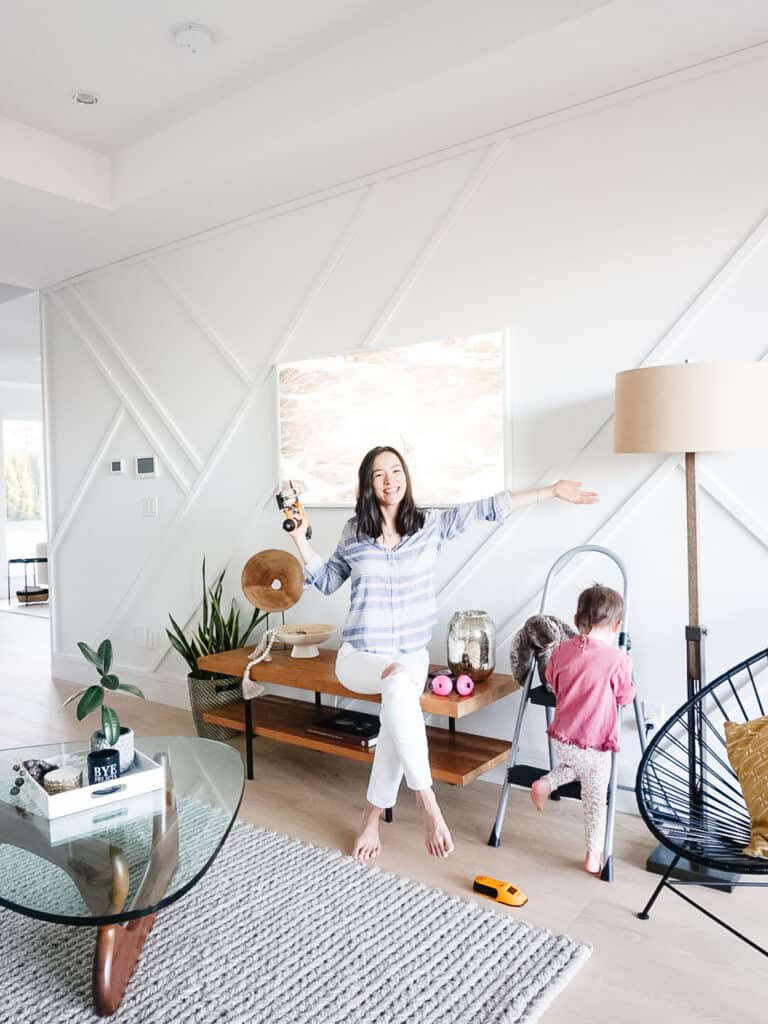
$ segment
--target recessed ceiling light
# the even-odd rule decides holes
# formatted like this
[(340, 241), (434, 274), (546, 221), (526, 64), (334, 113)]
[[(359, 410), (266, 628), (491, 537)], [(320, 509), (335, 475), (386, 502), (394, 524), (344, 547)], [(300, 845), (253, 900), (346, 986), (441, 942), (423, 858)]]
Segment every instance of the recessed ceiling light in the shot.
[(99, 97), (94, 93), (82, 90), (75, 90), (72, 94), (72, 98), (76, 103), (84, 105), (96, 105), (99, 101)]
[(173, 38), (176, 46), (194, 53), (204, 52), (210, 49), (213, 44), (213, 34), (206, 26), (196, 23), (184, 23), (173, 30)]

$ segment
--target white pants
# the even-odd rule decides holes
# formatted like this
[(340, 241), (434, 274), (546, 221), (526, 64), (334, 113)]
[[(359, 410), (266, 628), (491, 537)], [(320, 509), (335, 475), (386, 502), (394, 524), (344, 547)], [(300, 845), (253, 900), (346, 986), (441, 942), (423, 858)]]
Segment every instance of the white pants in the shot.
[(588, 851), (599, 855), (603, 853), (606, 824), (606, 802), (611, 769), (611, 752), (581, 748), (552, 739), (552, 745), (559, 764), (543, 778), (549, 782), (552, 790), (578, 779), (581, 785), (581, 797), (584, 815), (586, 844)]
[[(336, 675), (340, 682), (351, 691), (368, 694), (381, 693), (382, 699), (380, 718), (381, 722), (367, 794), (367, 801), (375, 807), (388, 808), (395, 804), (399, 787), (404, 773), (408, 787), (419, 791), (432, 786), (424, 719), (420, 704), (429, 665), (429, 655), (426, 648), (415, 652), (390, 656), (358, 650), (348, 643), (343, 643), (336, 659)], [(382, 679), (383, 670), (394, 662), (405, 666), (405, 670), (398, 670)]]

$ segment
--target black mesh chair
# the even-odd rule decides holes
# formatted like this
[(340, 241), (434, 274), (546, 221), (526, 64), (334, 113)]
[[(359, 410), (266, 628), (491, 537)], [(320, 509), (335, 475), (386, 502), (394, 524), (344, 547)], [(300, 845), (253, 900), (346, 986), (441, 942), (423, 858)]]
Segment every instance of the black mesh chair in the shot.
[(663, 887), (668, 889), (767, 957), (767, 951), (679, 890), (684, 886), (703, 886), (729, 890), (734, 886), (768, 887), (768, 882), (734, 879), (731, 874), (753, 876), (768, 874), (768, 860), (747, 856), (742, 852), (750, 840), (750, 822), (739, 781), (728, 760), (724, 728), (725, 721), (743, 722), (764, 716), (768, 707), (768, 649), (758, 653), (719, 676), (677, 711), (651, 740), (640, 762), (636, 784), (637, 803), (648, 828), (672, 855), (666, 871), (639, 917), (645, 920)]

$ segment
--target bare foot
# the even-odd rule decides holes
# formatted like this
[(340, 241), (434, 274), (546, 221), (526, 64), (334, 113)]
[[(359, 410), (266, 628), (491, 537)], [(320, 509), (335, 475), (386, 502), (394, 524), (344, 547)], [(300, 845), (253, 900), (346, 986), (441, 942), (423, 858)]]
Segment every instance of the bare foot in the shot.
[(545, 805), (551, 793), (551, 786), (545, 779), (541, 778), (532, 783), (530, 794), (531, 799), (538, 811), (543, 811)]
[(593, 875), (599, 875), (601, 870), (601, 855), (592, 851), (588, 851), (585, 858), (584, 867), (587, 872)]
[(361, 862), (369, 862), (376, 858), (381, 850), (379, 831), (379, 819), (383, 809), (370, 806), (364, 811), (360, 831), (355, 840), (352, 851), (352, 857)]
[(420, 807), (424, 826), (425, 838), (425, 845), (431, 856), (438, 858), (445, 858), (454, 850), (454, 844), (449, 830), (438, 805), (433, 791), (430, 789), (417, 792), (417, 801)]

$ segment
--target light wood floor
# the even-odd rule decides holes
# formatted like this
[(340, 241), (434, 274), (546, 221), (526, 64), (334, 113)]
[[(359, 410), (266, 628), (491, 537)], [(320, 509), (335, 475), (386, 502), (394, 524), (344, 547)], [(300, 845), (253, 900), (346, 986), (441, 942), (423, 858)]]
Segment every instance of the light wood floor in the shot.
[[(593, 958), (546, 1013), (547, 1024), (592, 1024), (595, 1020), (628, 1024), (710, 1024), (764, 1024), (768, 994), (768, 961), (669, 893), (663, 893), (648, 923), (636, 918), (655, 881), (642, 867), (653, 843), (638, 817), (618, 815), (616, 844), (617, 880), (609, 886), (580, 871), (583, 838), (580, 805), (563, 801), (538, 815), (525, 792), (512, 791), (503, 846), (496, 851), (485, 845), (500, 790), (482, 780), (462, 789), (439, 785), (436, 789), (456, 841), (456, 854), (441, 863), (430, 860), (424, 851), (414, 802), (404, 789), (392, 825), (383, 825), (384, 848), (380, 867), (472, 900), (471, 880), (481, 872), (515, 882), (530, 896), (523, 910), (496, 909), (542, 926), (594, 944)], [(240, 818), (328, 848), (347, 847), (363, 804), (367, 771), (364, 765), (259, 739), (256, 745), (256, 780), (247, 784)], [(0, 615), (0, 748), (89, 735), (93, 723), (76, 724), (72, 710), (57, 711), (72, 686), (50, 682), (47, 621)], [(743, 890), (730, 895), (699, 890), (696, 898), (765, 945), (768, 941), (768, 890)], [(139, 735), (191, 734), (191, 715), (180, 710), (125, 697), (114, 702)]]

